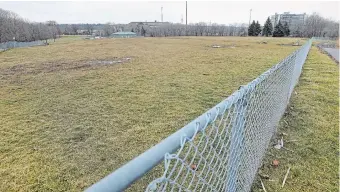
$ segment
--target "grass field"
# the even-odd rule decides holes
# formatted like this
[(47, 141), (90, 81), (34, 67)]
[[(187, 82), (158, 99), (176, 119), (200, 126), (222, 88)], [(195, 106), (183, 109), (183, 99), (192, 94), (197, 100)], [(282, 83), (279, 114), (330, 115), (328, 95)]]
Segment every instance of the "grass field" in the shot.
[[(260, 44), (263, 38), (232, 37), (148, 38), (85, 40), (68, 38), (60, 39), (48, 46), (15, 49), (0, 53), (0, 175), (1, 179), (0, 191), (79, 191), (89, 186), (158, 142), (225, 98), (242, 85), (250, 81), (298, 48), (291, 46), (281, 46), (277, 44), (295, 42), (297, 39), (281, 39), (265, 38), (268, 44)], [(141, 190), (149, 181), (143, 180), (131, 190)], [(220, 44), (222, 48), (210, 48), (214, 44)]]
[[(303, 72), (298, 85), (295, 89), (295, 93), (292, 96), (290, 105), (279, 127), (279, 133), (285, 133), (284, 137), (284, 145), (288, 150), (278, 150), (271, 147), (265, 159), (263, 167), (261, 170), (261, 175), (268, 175), (269, 179), (263, 181), (267, 191), (288, 191), (286, 192), (299, 191), (338, 191), (339, 177), (338, 173), (339, 159), (338, 136), (339, 138), (339, 74), (338, 67), (335, 62), (326, 55), (318, 51), (317, 48), (313, 47), (305, 64)], [(282, 183), (289, 166), (291, 169), (286, 181), (284, 188), (281, 188)], [(280, 160), (279, 166), (275, 169), (271, 164), (274, 159)], [(254, 187), (258, 191), (262, 189), (259, 179)], [(278, 135), (278, 140), (282, 137)]]

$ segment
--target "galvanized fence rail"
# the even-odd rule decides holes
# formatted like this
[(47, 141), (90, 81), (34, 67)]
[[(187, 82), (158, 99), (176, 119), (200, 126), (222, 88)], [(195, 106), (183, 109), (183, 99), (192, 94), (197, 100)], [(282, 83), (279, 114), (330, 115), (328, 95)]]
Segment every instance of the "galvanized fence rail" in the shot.
[(23, 42), (12, 41), (1, 43), (0, 44), (0, 52), (3, 51), (14, 48), (23, 47), (27, 47), (43, 45), (46, 43), (44, 41), (40, 41), (39, 39), (39, 41)]
[(251, 186), (266, 150), (272, 137), (276, 131), (276, 127), (286, 108), (293, 90), (298, 81), (303, 66), (311, 46), (312, 40), (308, 40), (306, 44), (251, 82), (241, 88), (226, 99), (196, 119), (156, 145), (90, 187), (86, 191), (90, 192), (122, 191), (158, 164), (163, 160), (165, 168), (163, 176), (152, 181), (147, 187), (146, 191), (226, 191), (230, 192), (241, 191), (250, 191)]

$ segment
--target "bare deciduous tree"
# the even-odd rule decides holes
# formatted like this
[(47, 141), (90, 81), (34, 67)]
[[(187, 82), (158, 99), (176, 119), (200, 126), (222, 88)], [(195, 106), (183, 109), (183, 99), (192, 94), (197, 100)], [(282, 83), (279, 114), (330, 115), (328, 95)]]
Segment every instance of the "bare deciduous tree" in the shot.
[[(56, 34), (57, 34), (56, 30), (50, 30), (48, 25), (47, 24), (28, 22), (30, 21), (25, 20), (15, 13), (0, 8), (0, 42), (14, 41), (23, 41), (21, 42), (40, 40), (46, 40), (50, 38), (56, 38)], [(57, 25), (55, 22), (54, 26), (56, 29)]]
[(113, 23), (106, 23), (104, 26), (103, 31), (104, 35), (103, 33), (104, 36), (109, 36), (113, 33), (114, 33), (116, 28), (115, 27)]
[(90, 35), (93, 33), (94, 28), (92, 24), (86, 24), (86, 26), (87, 34)]
[(79, 34), (78, 33), (78, 31), (79, 27), (77, 25), (73, 24), (71, 26), (71, 31), (73, 35)]
[(55, 43), (55, 39), (58, 37), (58, 25), (56, 21), (47, 21), (46, 23), (49, 28), (49, 30), (52, 35), (52, 37)]

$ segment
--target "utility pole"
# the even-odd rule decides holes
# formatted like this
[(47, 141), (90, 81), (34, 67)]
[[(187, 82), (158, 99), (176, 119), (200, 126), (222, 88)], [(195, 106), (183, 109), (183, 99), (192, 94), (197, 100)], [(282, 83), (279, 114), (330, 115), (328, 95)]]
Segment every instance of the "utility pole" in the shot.
[(161, 7), (161, 22), (163, 22), (163, 7)]
[(187, 0), (186, 2), (186, 37), (187, 35)]
[(251, 13), (252, 9), (250, 9), (250, 15), (249, 19), (248, 32), (248, 37), (249, 35), (249, 31), (251, 20)]
[(249, 25), (250, 27), (251, 19), (251, 13), (252, 9), (250, 9), (250, 16), (249, 21)]

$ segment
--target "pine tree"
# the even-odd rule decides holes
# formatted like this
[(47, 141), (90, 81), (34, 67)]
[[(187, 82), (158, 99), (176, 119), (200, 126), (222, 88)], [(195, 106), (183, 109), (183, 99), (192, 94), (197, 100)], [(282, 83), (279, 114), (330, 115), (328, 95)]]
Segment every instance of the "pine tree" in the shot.
[(283, 27), (283, 31), (285, 36), (289, 36), (290, 34), (290, 32), (289, 27), (287, 22), (286, 21)]
[(284, 37), (284, 32), (283, 27), (280, 21), (279, 22), (276, 26), (275, 26), (273, 34), (273, 37)]
[(255, 25), (255, 32), (254, 36), (258, 36), (261, 32), (261, 26), (258, 21), (257, 21)]
[(269, 18), (268, 16), (269, 22), (268, 20), (269, 24), (268, 22), (269, 27), (268, 28), (268, 32), (270, 36), (273, 34), (274, 28), (273, 30), (274, 27), (270, 19)]
[(256, 24), (254, 19), (252, 23), (249, 27), (248, 30), (248, 36), (255, 36), (256, 28)]
[(141, 34), (143, 36), (147, 35), (146, 34), (146, 31), (143, 27), (142, 25)]
[(272, 35), (273, 29), (273, 28), (270, 18), (268, 17), (263, 28), (262, 34), (263, 36), (267, 36), (267, 37)]

